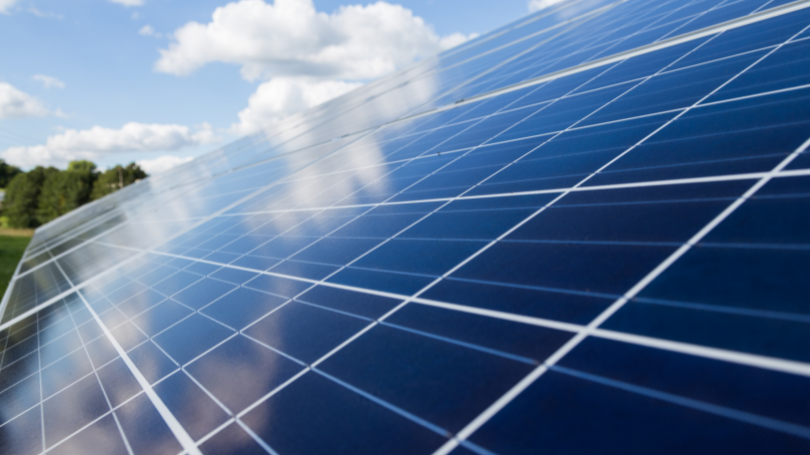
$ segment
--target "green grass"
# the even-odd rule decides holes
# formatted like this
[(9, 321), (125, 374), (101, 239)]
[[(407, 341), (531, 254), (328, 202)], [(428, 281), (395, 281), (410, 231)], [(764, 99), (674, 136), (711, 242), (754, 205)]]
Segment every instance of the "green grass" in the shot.
[(0, 235), (0, 299), (5, 291), (27, 246), (31, 239), (26, 236), (10, 236)]

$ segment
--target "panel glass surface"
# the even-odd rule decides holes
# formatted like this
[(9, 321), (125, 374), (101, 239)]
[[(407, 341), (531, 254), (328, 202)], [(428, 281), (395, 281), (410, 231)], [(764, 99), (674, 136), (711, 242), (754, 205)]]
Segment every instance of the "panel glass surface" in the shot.
[(174, 170), (133, 185), (38, 228), (0, 308), (0, 453), (279, 454), (766, 453), (810, 453), (810, 280), (810, 71), (810, 2), (751, 0), (573, 0), (537, 13), (310, 110), (295, 115)]

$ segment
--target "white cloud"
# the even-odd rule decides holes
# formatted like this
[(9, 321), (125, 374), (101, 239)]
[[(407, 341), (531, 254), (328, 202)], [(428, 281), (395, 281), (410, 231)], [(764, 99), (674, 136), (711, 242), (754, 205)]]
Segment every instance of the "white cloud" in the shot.
[(7, 83), (0, 82), (0, 119), (5, 118), (39, 117), (48, 115), (50, 113), (38, 100)]
[(59, 134), (49, 137), (44, 145), (10, 148), (0, 153), (0, 157), (17, 166), (26, 167), (45, 165), (63, 166), (71, 160), (80, 159), (94, 160), (104, 155), (113, 153), (173, 151), (188, 147), (218, 141), (209, 124), (203, 124), (193, 130), (186, 126), (171, 124), (144, 124), (131, 122), (118, 129), (113, 129), (96, 126), (86, 130), (68, 129)]
[(307, 76), (312, 78), (341, 80), (365, 80), (381, 76), (416, 60), (431, 55), (464, 41), (470, 37), (460, 34), (441, 37), (423, 20), (404, 7), (380, 1), (366, 6), (357, 5), (343, 6), (331, 15), (316, 10), (311, 0), (276, 0), (271, 5), (262, 0), (240, 0), (215, 9), (210, 23), (189, 22), (174, 32), (174, 42), (166, 49), (160, 50), (161, 56), (154, 66), (157, 71), (178, 75), (187, 75), (209, 63), (222, 62), (240, 65), (242, 76), (249, 81), (261, 78)]
[(240, 122), (231, 126), (231, 131), (236, 134), (249, 134), (271, 123), (289, 115), (320, 104), (354, 89), (363, 84), (340, 81), (312, 81), (301, 78), (290, 78), (280, 77), (261, 84), (248, 100), (248, 107), (239, 113)]
[(194, 158), (190, 157), (178, 157), (169, 155), (165, 155), (152, 159), (139, 160), (136, 162), (147, 174), (152, 175), (159, 174), (182, 164), (189, 162)]
[(562, 2), (566, 0), (530, 0), (528, 3), (529, 12), (535, 12), (553, 6)]
[(141, 6), (144, 4), (144, 0), (108, 0), (111, 2), (125, 6), (129, 7), (134, 6)]
[(8, 14), (8, 10), (15, 4), (17, 0), (0, 0), (0, 13), (4, 14)]
[(57, 78), (45, 75), (38, 74), (33, 76), (33, 79), (42, 83), (45, 89), (56, 88), (62, 89), (65, 88), (65, 83), (58, 79)]
[(143, 36), (160, 37), (163, 35), (161, 33), (157, 33), (152, 26), (148, 25), (144, 25), (139, 31), (138, 33)]

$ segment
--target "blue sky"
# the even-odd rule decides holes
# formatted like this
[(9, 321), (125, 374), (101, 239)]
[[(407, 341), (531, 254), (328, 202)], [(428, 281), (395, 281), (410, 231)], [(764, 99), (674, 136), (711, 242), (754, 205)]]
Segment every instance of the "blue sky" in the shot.
[(211, 150), (280, 117), (325, 100), (421, 58), (524, 16), (531, 10), (526, 0), (406, 0), (372, 4), (331, 0), (186, 0), (0, 0), (0, 147), (0, 158), (25, 168), (40, 164), (62, 167), (71, 159), (91, 159), (103, 167), (139, 160), (154, 173)]

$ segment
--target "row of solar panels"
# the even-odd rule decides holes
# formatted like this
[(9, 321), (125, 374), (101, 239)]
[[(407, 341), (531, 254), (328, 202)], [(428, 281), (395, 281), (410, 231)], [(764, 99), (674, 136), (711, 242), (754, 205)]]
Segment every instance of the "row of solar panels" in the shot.
[(174, 173), (135, 185), (39, 230), (4, 300), (0, 386), (0, 448), (13, 453), (102, 451), (106, 453), (472, 453), (595, 452), (640, 453), (807, 451), (810, 426), (805, 407), (809, 371), (807, 291), (809, 162), (808, 2), (632, 1), (569, 2), (409, 68), (201, 158)]

